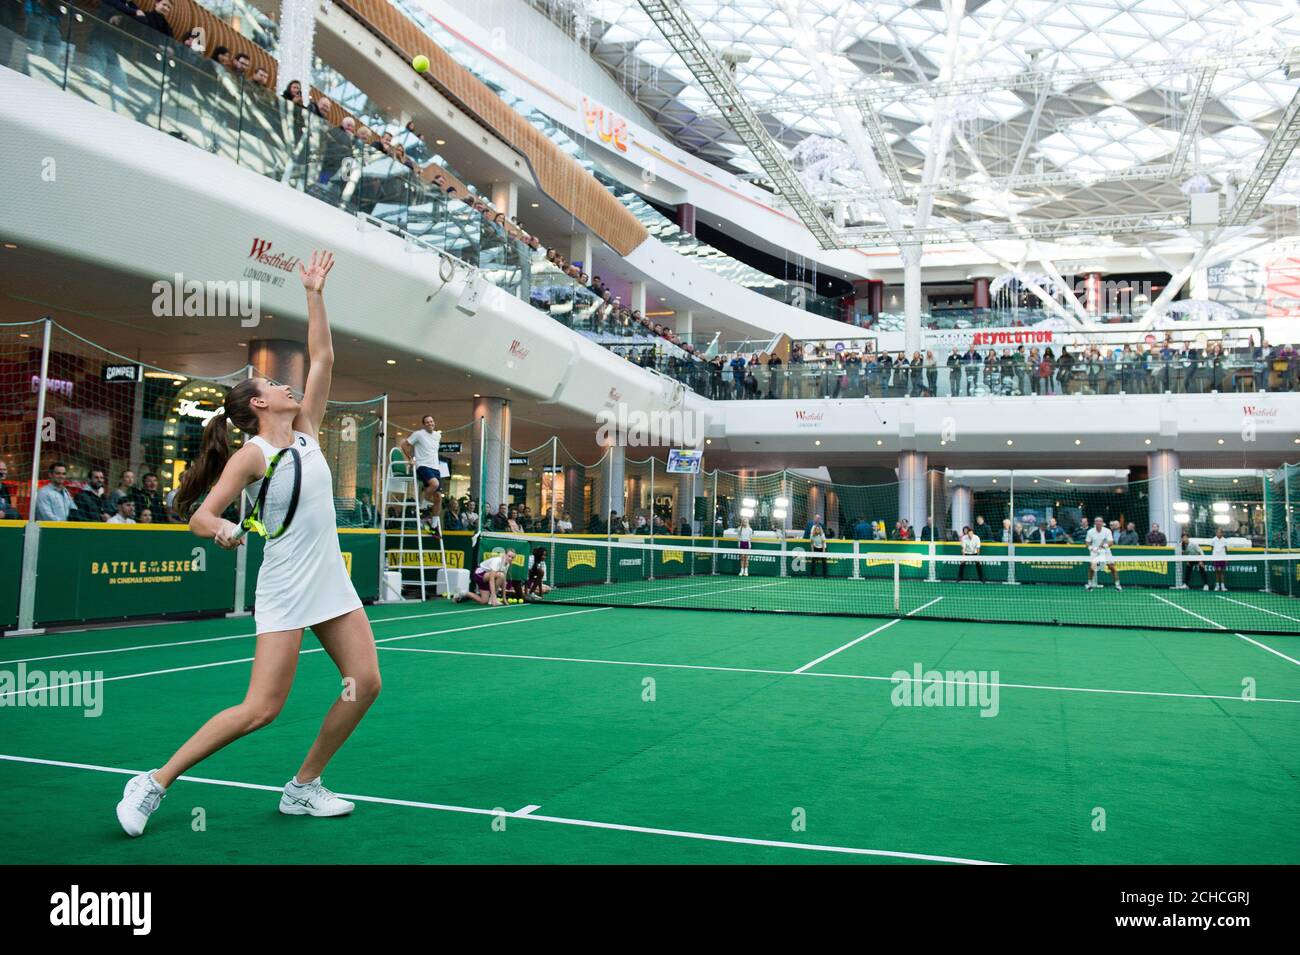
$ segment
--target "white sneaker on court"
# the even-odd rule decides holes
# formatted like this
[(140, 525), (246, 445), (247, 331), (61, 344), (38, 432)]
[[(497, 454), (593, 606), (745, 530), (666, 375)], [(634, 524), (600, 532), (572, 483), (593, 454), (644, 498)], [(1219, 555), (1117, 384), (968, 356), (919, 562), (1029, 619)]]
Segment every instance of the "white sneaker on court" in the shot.
[(127, 834), (134, 838), (142, 834), (151, 815), (159, 806), (162, 799), (166, 794), (166, 790), (155, 781), (151, 771), (133, 776), (126, 784), (121, 801), (117, 804), (116, 812), (119, 823)]
[(285, 785), (279, 808), (280, 813), (295, 815), (309, 815), (321, 817), (331, 817), (349, 814), (354, 810), (355, 804), (339, 797), (322, 785), (319, 778), (307, 784), (299, 784), (294, 777)]

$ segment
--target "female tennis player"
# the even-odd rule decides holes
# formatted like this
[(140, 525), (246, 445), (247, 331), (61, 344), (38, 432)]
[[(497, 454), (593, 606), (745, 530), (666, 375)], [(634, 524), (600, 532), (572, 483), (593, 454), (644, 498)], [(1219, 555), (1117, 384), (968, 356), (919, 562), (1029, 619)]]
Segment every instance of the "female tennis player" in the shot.
[(748, 576), (749, 553), (753, 536), (753, 530), (747, 517), (742, 517), (737, 533), (738, 543), (738, 548), (741, 552), (739, 556), (739, 563), (740, 567), (738, 576)]
[[(316, 252), (299, 273), (307, 296), (309, 370), (301, 403), (288, 386), (277, 386), (263, 378), (244, 380), (230, 390), (222, 411), (205, 426), (200, 454), (185, 474), (175, 504), (183, 515), (207, 492), (190, 521), (191, 531), (231, 550), (242, 544), (241, 528), (220, 516), (243, 491), (262, 479), (275, 452), (293, 446), (300, 462), (299, 499), (283, 535), (267, 540), (255, 596), (256, 645), (248, 690), (242, 702), (211, 717), (160, 769), (131, 778), (117, 807), (118, 820), (129, 836), (139, 836), (174, 780), (209, 755), (270, 722), (278, 715), (293, 685), (304, 629), (310, 627), (343, 676), (347, 689), (331, 706), (313, 744), (293, 778), (285, 786), (278, 806), (282, 814), (339, 817), (355, 807), (323, 787), (319, 778), (332, 757), (352, 732), (381, 691), (374, 637), (343, 560), (338, 543), (330, 472), (316, 436), (325, 411), (332, 373), (333, 350), (322, 292), (334, 260), (330, 252)], [(232, 423), (250, 438), (232, 455), (226, 432)], [(269, 497), (292, 493), (291, 485), (278, 478), (265, 478), (271, 482)]]

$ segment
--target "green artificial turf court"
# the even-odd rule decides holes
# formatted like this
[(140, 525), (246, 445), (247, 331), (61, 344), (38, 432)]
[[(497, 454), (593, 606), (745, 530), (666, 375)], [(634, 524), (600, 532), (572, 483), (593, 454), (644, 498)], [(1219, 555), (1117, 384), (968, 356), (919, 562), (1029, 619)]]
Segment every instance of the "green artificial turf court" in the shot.
[[(1300, 796), (1300, 641), (1288, 636), (868, 618), (541, 604), (483, 608), (439, 602), (370, 607), (384, 679), (383, 695), (324, 776), (327, 786), (360, 801), (352, 817), (325, 820), (277, 814), (278, 790), (297, 767), (339, 685), (335, 667), (308, 634), (293, 693), (277, 722), (215, 755), (174, 786), (140, 840), (122, 835), (112, 812), (129, 772), (157, 767), (209, 714), (242, 698), (254, 640), (251, 619), (222, 619), (46, 635), (0, 641), (0, 674), (35, 669), (102, 673), (102, 714), (89, 718), (78, 708), (16, 706), (13, 692), (0, 708), (0, 783), (11, 796), (0, 820), (0, 857), (9, 863), (701, 863), (946, 862), (1045, 863), (1297, 863), (1300, 839), (1291, 817)], [(963, 705), (896, 706), (917, 669), (939, 700), (970, 672), (978, 682)], [(1202, 608), (1205, 615), (1235, 612), (1223, 601)]]

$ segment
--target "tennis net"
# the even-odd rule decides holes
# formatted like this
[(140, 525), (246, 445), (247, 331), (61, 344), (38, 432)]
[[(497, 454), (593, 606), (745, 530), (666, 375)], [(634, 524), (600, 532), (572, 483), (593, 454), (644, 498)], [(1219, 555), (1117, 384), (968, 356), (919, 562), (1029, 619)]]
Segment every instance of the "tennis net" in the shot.
[(734, 541), (607, 539), (485, 534), (480, 541), (479, 559), (509, 549), (516, 551), (511, 578), (523, 581), (531, 557), (546, 560), (547, 601), (596, 606), (815, 614), (1103, 627), (1180, 629), (1300, 635), (1300, 553), (1230, 553), (1224, 560), (1176, 554), (1173, 548), (1133, 548), (1098, 562), (1081, 546), (1019, 545), (1013, 553), (983, 554), (975, 558), (948, 551), (952, 545), (901, 544), (896, 551), (877, 541), (835, 542), (823, 557), (812, 553), (804, 541), (754, 541), (749, 550), (741, 550)]

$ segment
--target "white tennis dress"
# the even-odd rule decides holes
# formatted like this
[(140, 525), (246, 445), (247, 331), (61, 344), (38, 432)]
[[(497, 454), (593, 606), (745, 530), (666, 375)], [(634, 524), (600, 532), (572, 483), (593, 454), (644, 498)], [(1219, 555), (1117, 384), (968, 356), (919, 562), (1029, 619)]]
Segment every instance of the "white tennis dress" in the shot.
[[(254, 612), (257, 633), (302, 629), (335, 618), (363, 606), (352, 583), (339, 546), (330, 471), (318, 442), (306, 433), (294, 431), (294, 439), (302, 464), (300, 498), (289, 526), (281, 537), (267, 541), (256, 585)], [(263, 451), (267, 461), (279, 450), (258, 435), (249, 440)], [(261, 485), (260, 479), (245, 490), (254, 501)], [(271, 494), (290, 494), (290, 487), (280, 489), (273, 483)]]

